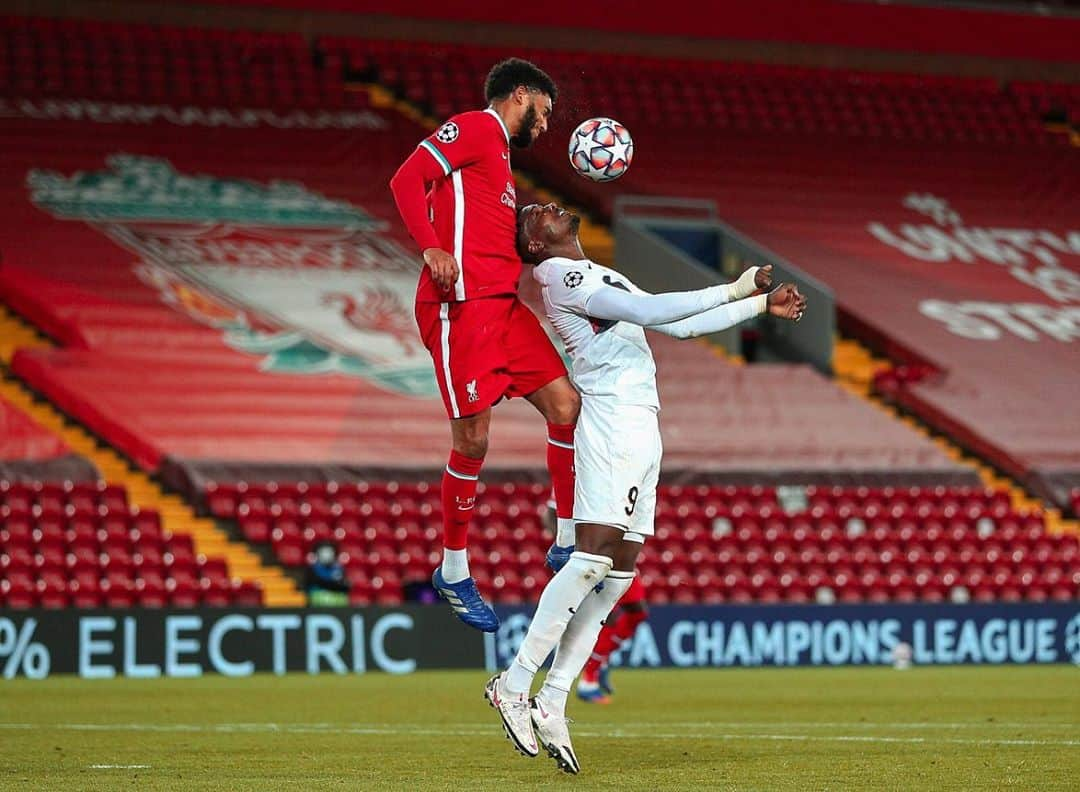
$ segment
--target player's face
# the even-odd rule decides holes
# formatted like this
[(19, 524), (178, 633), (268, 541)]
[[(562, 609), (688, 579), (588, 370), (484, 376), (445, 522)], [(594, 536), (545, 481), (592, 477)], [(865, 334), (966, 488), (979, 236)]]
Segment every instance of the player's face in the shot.
[(553, 203), (543, 205), (534, 204), (523, 210), (525, 214), (525, 230), (528, 238), (541, 240), (546, 246), (565, 241), (571, 240), (577, 232), (580, 222), (580, 218), (574, 214)]
[(517, 130), (511, 137), (511, 143), (517, 148), (527, 148), (543, 133), (547, 131), (548, 123), (553, 107), (551, 99), (548, 95), (534, 91), (524, 91), (522, 98), (524, 102), (524, 106)]

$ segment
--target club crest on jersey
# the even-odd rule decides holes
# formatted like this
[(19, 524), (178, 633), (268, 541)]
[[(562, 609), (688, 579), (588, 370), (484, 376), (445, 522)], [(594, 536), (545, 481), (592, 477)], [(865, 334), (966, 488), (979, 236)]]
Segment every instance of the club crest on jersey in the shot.
[(516, 193), (515, 188), (512, 182), (508, 181), (507, 180), (505, 189), (500, 198), (500, 202), (504, 205), (516, 211), (517, 207)]
[(577, 271), (571, 271), (564, 276), (564, 285), (569, 288), (574, 288), (580, 285), (583, 280), (583, 276), (581, 272)]
[(435, 136), (440, 142), (447, 143), (455, 142), (459, 135), (459, 129), (455, 122), (448, 121), (441, 126), (437, 131)]

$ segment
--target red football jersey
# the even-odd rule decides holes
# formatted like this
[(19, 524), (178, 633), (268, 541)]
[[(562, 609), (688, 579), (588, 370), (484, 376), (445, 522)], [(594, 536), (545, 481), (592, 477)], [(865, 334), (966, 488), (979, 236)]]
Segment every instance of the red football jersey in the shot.
[(522, 265), (516, 250), (516, 192), (510, 164), (509, 132), (495, 110), (459, 113), (419, 144), (442, 168), (444, 176), (433, 184), (428, 194), (428, 204), (434, 228), (442, 248), (453, 254), (459, 265), (459, 276), (452, 290), (446, 293), (434, 285), (428, 267), (422, 269), (417, 296), (418, 301), (445, 302), (516, 293)]

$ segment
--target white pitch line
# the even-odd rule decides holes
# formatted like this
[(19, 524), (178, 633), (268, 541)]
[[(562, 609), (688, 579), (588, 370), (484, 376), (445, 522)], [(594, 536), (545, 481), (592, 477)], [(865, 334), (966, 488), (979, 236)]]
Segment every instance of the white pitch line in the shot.
[(927, 722), (893, 722), (847, 721), (837, 722), (805, 721), (766, 722), (760, 721), (694, 721), (692, 722), (663, 722), (635, 723), (640, 727), (676, 727), (757, 728), (856, 728), (907, 729), (939, 728), (950, 729), (1019, 728), (1056, 728), (1080, 730), (1080, 722), (1059, 722), (1041, 721), (1033, 722), (999, 721)]
[(122, 765), (118, 764), (94, 764), (89, 766), (90, 769), (149, 769), (151, 765), (139, 764)]
[[(325, 724), (279, 724), (275, 723), (217, 724), (203, 725), (187, 724), (58, 724), (1, 723), (0, 728), (16, 730), (52, 729), (82, 731), (144, 731), (174, 733), (227, 733), (342, 734), (372, 736), (378, 735), (399, 736), (480, 736), (498, 731), (480, 724), (463, 724), (439, 728), (413, 727), (391, 724), (363, 724), (336, 726)], [(575, 736), (614, 739), (694, 739), (724, 741), (745, 740), (777, 741), (884, 743), (917, 744), (942, 744), (1013, 746), (1080, 746), (1080, 740), (1052, 739), (964, 738), (938, 737), (898, 737), (894, 736), (751, 733), (728, 733), (713, 731), (679, 731), (669, 732), (615, 728), (608, 730), (575, 729)], [(709, 723), (694, 723), (693, 727), (699, 729)], [(637, 729), (641, 729), (649, 724), (636, 724)], [(673, 724), (653, 724), (669, 727)]]
[(1080, 740), (1032, 740), (989, 738), (985, 739), (968, 738), (916, 737), (901, 737), (858, 735), (762, 734), (749, 733), (741, 734), (729, 734), (713, 732), (695, 733), (688, 732), (666, 733), (639, 733), (617, 730), (613, 732), (599, 732), (575, 731), (574, 736), (619, 738), (628, 739), (709, 739), (729, 741), (737, 740), (788, 741), (886, 743), (917, 744), (938, 744), (942, 743), (970, 745), (1023, 746), (1080, 746)]
[[(921, 722), (819, 721), (765, 722), (759, 721), (679, 721), (648, 722), (635, 721), (633, 725), (640, 729), (686, 728), (697, 729), (705, 728), (802, 729), (806, 728), (893, 729), (927, 729), (1054, 728), (1080, 730), (1080, 722), (1052, 722), (1044, 721), (1028, 722), (1006, 721)], [(0, 729), (59, 728), (70, 730), (140, 730), (174, 732), (192, 731), (253, 732), (299, 731), (310, 732), (355, 729), (392, 729), (395, 733), (427, 730), (432, 727), (394, 723), (370, 723), (336, 724), (323, 722), (317, 723), (289, 723), (285, 724), (248, 722), (209, 724), (153, 724), (131, 723), (100, 724), (86, 723), (48, 724), (8, 723), (0, 722)], [(487, 728), (482, 724), (462, 724), (454, 728)]]

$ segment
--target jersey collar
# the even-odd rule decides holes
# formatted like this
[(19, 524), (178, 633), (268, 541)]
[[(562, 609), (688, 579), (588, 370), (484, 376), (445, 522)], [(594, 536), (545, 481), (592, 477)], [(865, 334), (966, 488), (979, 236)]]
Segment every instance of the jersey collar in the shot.
[(499, 114), (490, 107), (483, 111), (493, 116), (498, 122), (504, 134), (507, 143), (509, 144), (510, 140), (510, 134), (503, 120)]

